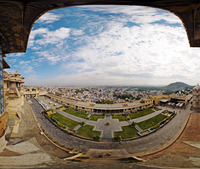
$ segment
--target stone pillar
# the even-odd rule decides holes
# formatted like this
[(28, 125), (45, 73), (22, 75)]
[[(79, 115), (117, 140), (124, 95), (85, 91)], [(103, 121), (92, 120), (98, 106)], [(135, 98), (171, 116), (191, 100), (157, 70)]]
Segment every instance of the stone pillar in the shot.
[(193, 88), (192, 92), (193, 98), (193, 105), (192, 103), (193, 107), (193, 112), (195, 112), (200, 113), (200, 87), (198, 84), (197, 86)]
[(4, 101), (3, 84), (3, 59), (1, 47), (0, 45), (0, 152), (2, 152), (6, 146), (7, 142), (5, 139), (5, 136), (7, 132), (8, 114), (9, 113), (4, 113)]
[(0, 113), (1, 115), (4, 111), (4, 101), (3, 86), (3, 59), (1, 47), (0, 45)]

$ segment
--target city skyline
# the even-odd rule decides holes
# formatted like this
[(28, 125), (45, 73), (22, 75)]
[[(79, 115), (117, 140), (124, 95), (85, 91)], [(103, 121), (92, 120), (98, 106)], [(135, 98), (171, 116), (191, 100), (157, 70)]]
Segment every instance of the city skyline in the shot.
[(32, 29), (29, 39), (27, 53), (7, 54), (7, 61), (12, 67), (11, 71), (18, 70), (25, 78), (26, 85), (72, 86), (103, 85), (151, 85), (162, 86), (177, 81), (181, 81), (191, 85), (197, 84), (200, 73), (200, 69), (197, 64), (200, 60), (199, 54), (200, 49), (194, 48), (190, 48), (185, 30), (179, 18), (169, 12), (155, 8), (135, 6), (84, 6), (80, 7), (72, 7), (54, 10), (47, 13), (37, 20)]

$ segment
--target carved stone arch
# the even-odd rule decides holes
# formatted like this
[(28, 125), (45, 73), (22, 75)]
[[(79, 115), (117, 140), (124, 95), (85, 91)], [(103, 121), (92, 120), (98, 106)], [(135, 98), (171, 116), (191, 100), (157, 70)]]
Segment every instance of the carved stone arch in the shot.
[(35, 21), (43, 14), (48, 11), (59, 8), (66, 7), (82, 5), (136, 5), (153, 7), (162, 9), (167, 10), (173, 13), (179, 17), (182, 21), (187, 33), (189, 41), (191, 47), (200, 47), (200, 9), (199, 11), (200, 4), (199, 0), (195, 0), (191, 2), (190, 0), (148, 0), (150, 1), (144, 0), (97, 0), (30, 0), (24, 1), (14, 0), (10, 1), (0, 0), (0, 27), (1, 37), (4, 37), (4, 40), (0, 41), (2, 48), (3, 53), (25, 52), (27, 47), (28, 39), (31, 29)]
[(200, 45), (200, 6), (199, 9), (198, 7), (194, 13), (194, 19), (195, 17), (194, 23), (194, 27), (195, 31), (194, 32), (194, 38), (197, 44)]

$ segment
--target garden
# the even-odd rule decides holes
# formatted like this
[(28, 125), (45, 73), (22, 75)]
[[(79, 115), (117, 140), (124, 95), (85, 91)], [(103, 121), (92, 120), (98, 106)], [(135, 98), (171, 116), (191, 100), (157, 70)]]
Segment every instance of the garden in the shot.
[(77, 122), (66, 117), (58, 113), (53, 113), (55, 114), (51, 114), (50, 117), (52, 119), (53, 121), (53, 119), (57, 121), (57, 123), (60, 127), (64, 127), (65, 126), (71, 129), (74, 129), (78, 124), (79, 126), (79, 122)]
[(114, 132), (114, 137), (119, 138), (117, 137), (121, 137), (121, 139), (125, 139), (132, 138), (140, 136), (137, 134), (138, 132), (135, 128), (134, 126), (123, 126), (122, 129), (124, 131), (120, 131)]
[[(141, 122), (137, 123), (136, 123), (132, 120), (130, 125), (124, 126), (122, 126), (122, 131), (117, 131), (113, 133), (115, 135), (114, 136), (113, 140), (118, 141), (126, 139), (136, 138), (147, 134), (158, 129), (161, 126), (165, 125), (169, 120), (175, 116), (175, 113), (173, 112), (168, 111), (164, 110), (163, 112), (151, 118)], [(79, 136), (90, 139), (96, 140), (100, 140), (101, 135), (101, 131), (95, 131), (93, 130), (94, 126), (86, 124), (84, 123), (86, 122), (78, 122), (73, 120), (58, 113), (54, 110), (49, 110), (49, 112), (45, 111), (43, 112), (47, 115), (46, 117), (50, 118), (56, 125), (63, 129), (67, 131), (69, 130), (71, 131), (78, 136)], [(156, 111), (149, 108), (148, 109), (141, 111), (136, 112), (132, 112), (132, 113), (127, 115), (123, 114), (116, 114), (112, 115), (113, 120), (114, 119), (118, 119), (120, 121), (125, 121), (137, 118), (153, 113), (153, 112)], [(85, 119), (93, 121), (97, 121), (99, 118), (101, 119), (105, 118), (105, 114), (93, 114), (91, 115), (86, 113), (82, 111), (76, 111), (71, 108), (66, 108), (68, 109), (63, 109), (63, 111), (72, 115)]]
[(158, 114), (160, 115), (154, 116), (154, 117), (147, 120), (143, 121), (139, 123), (136, 124), (143, 130), (145, 130), (154, 126), (162, 121), (166, 118), (169, 116), (167, 116), (162, 114)]
[(106, 116), (103, 114), (94, 114), (92, 115), (91, 115), (89, 119), (93, 121), (97, 121), (99, 118), (102, 119)]
[(118, 119), (120, 121), (126, 121), (126, 116), (122, 114), (116, 114), (111, 117), (114, 119)]
[(93, 139), (97, 139), (98, 141), (98, 137), (100, 139), (101, 132), (99, 131), (93, 131), (94, 126), (89, 125), (85, 125), (81, 127), (77, 130), (77, 135), (78, 135), (88, 138)]
[(129, 115), (130, 118), (133, 119), (137, 118), (150, 114), (154, 112), (155, 111), (149, 108), (146, 109), (142, 111), (135, 111), (130, 114)]
[(66, 108), (68, 109), (62, 110), (65, 112), (72, 115), (82, 118), (86, 119), (88, 115), (88, 114), (83, 111), (77, 111), (71, 108)]

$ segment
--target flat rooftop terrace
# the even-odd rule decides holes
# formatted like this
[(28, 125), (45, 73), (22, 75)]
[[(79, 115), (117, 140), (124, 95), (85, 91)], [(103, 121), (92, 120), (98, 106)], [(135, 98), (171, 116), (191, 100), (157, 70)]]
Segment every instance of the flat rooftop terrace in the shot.
[(48, 94), (45, 96), (56, 99), (63, 102), (64, 103), (68, 103), (70, 105), (79, 106), (77, 107), (82, 107), (90, 109), (100, 109), (104, 110), (102, 109), (108, 110), (127, 109), (136, 108), (142, 106), (140, 107), (145, 106), (150, 104), (152, 103), (140, 103), (140, 101), (136, 101), (132, 103), (128, 102), (123, 103), (107, 104), (97, 104), (93, 102), (89, 102), (77, 101), (66, 98), (63, 98), (59, 96), (56, 96), (52, 94)]

